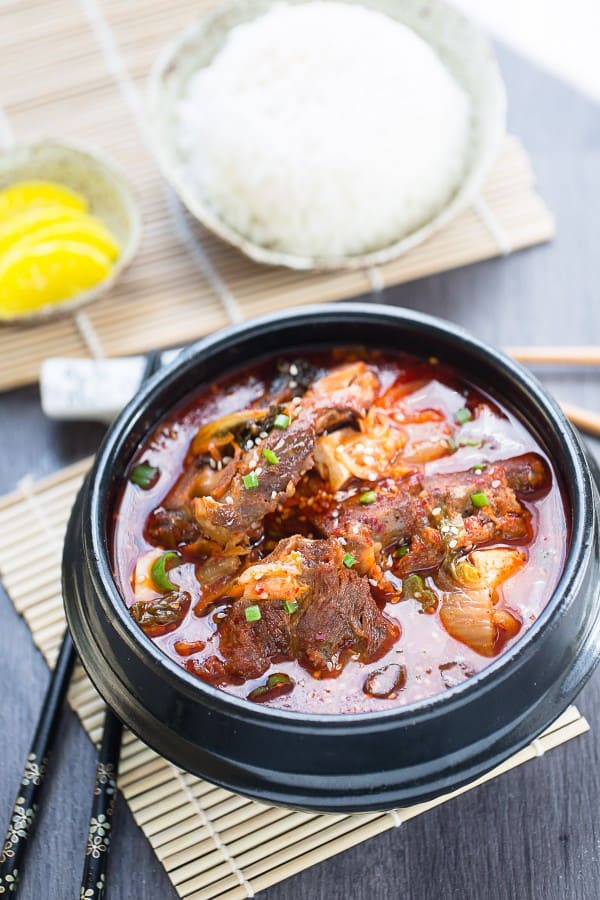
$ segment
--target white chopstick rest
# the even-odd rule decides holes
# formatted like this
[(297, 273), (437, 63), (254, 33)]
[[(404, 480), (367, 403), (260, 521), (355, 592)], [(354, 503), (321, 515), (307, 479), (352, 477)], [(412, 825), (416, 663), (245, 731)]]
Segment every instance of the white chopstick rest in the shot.
[(91, 420), (109, 424), (133, 396), (141, 384), (146, 365), (146, 358), (142, 356), (97, 360), (65, 358), (51, 358), (43, 362), (40, 373), (41, 408), (49, 418), (61, 420)]

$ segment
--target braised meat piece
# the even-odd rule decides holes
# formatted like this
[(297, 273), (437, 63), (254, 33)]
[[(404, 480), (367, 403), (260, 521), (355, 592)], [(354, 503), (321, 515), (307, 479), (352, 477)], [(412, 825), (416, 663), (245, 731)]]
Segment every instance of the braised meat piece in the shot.
[(311, 417), (317, 434), (346, 422), (350, 418), (364, 416), (375, 400), (379, 387), (379, 381), (372, 369), (363, 362), (357, 362), (338, 367), (315, 382), (303, 399), (301, 405), (301, 414)]
[(160, 506), (151, 513), (147, 520), (145, 534), (153, 544), (169, 549), (175, 549), (180, 546), (193, 542), (200, 537), (200, 529), (189, 508), (171, 509)]
[[(298, 419), (284, 430), (271, 433), (260, 446), (256, 446), (245, 453), (228, 488), (218, 501), (211, 496), (194, 498), (191, 503), (194, 515), (202, 533), (221, 545), (241, 543), (256, 527), (261, 528), (264, 517), (275, 509), (280, 500), (293, 494), (297, 483), (301, 477), (312, 465), (312, 454), (315, 438), (315, 431), (311, 424)], [(270, 459), (276, 459), (277, 463), (269, 463), (264, 452), (275, 454)]]
[[(228, 677), (255, 678), (266, 672), (271, 662), (294, 658), (311, 671), (333, 676), (340, 673), (349, 654), (356, 654), (364, 662), (374, 660), (398, 638), (398, 628), (385, 618), (371, 595), (368, 580), (344, 565), (344, 551), (336, 540), (310, 540), (295, 536), (279, 542), (275, 551), (258, 564), (250, 567), (239, 577), (238, 582), (242, 594), (219, 627), (221, 653), (224, 659), (224, 674)], [(260, 608), (260, 620), (248, 622), (246, 610), (255, 606)]]
[(318, 368), (307, 359), (300, 357), (291, 361), (283, 360), (278, 360), (276, 364), (276, 373), (269, 387), (269, 398), (271, 402), (280, 404), (289, 401), (295, 397), (304, 395), (317, 378)]
[(407, 546), (408, 552), (398, 560), (396, 567), (398, 574), (432, 568), (439, 565), (448, 549), (454, 551), (492, 541), (527, 541), (530, 537), (531, 515), (519, 500), (519, 496), (540, 496), (550, 488), (551, 478), (546, 462), (536, 454), (532, 453), (492, 464), (481, 471), (472, 470), (423, 478), (410, 476), (395, 484), (379, 487), (375, 501), (366, 505), (360, 503), (360, 493), (344, 501), (325, 514), (317, 507), (310, 515), (315, 526), (326, 536), (345, 538), (350, 551), (359, 558), (366, 534), (385, 554), (399, 546)]
[(287, 425), (280, 429), (276, 428), (264, 438), (246, 449), (237, 464), (237, 470), (228, 487), (217, 500), (212, 496), (194, 498), (191, 505), (202, 534), (224, 546), (242, 543), (249, 537), (260, 534), (264, 517), (275, 509), (280, 502), (293, 495), (296, 485), (302, 476), (314, 463), (313, 454), (316, 438), (324, 429), (361, 413), (373, 402), (379, 382), (373, 372), (363, 363), (354, 363), (340, 368), (318, 380), (302, 399), (291, 405)]

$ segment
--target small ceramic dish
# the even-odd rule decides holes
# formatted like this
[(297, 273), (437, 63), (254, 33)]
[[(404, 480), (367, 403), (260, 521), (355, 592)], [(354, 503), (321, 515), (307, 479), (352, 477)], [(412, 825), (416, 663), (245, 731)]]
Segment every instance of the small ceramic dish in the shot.
[(125, 176), (108, 160), (95, 150), (78, 144), (49, 139), (42, 139), (31, 143), (15, 145), (0, 154), (0, 190), (20, 181), (41, 180), (57, 182), (83, 195), (89, 203), (89, 212), (101, 220), (118, 241), (121, 251), (109, 276), (90, 289), (82, 292), (62, 302), (49, 304), (33, 312), (9, 318), (3, 317), (0, 324), (30, 324), (63, 315), (102, 296), (110, 289), (133, 258), (139, 245), (142, 227), (139, 205)]
[(459, 188), (444, 207), (428, 222), (395, 242), (363, 254), (348, 256), (306, 256), (294, 255), (258, 245), (223, 221), (186, 178), (185, 161), (176, 139), (176, 116), (177, 106), (194, 74), (209, 64), (222, 47), (230, 30), (239, 24), (253, 20), (266, 13), (277, 0), (234, 0), (226, 5), (222, 5), (198, 21), (166, 47), (155, 63), (149, 80), (149, 108), (155, 151), (161, 170), (192, 215), (211, 231), (258, 262), (304, 270), (312, 269), (360, 268), (386, 263), (416, 246), (449, 222), (472, 201), (479, 191), (494, 162), (505, 130), (506, 104), (503, 82), (490, 45), (474, 25), (458, 12), (440, 0), (363, 0), (362, 5), (381, 12), (411, 28), (432, 47), (471, 100), (471, 145), (465, 176)]

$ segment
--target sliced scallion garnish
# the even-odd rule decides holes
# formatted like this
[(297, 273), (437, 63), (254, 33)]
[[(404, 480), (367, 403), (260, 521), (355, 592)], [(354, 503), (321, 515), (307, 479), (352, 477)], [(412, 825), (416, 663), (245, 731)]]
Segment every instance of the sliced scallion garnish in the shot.
[(262, 451), (262, 454), (269, 464), (276, 464), (279, 462), (279, 458), (274, 451), (268, 448), (264, 448)]
[(243, 476), (242, 480), (245, 488), (249, 490), (258, 488), (259, 482), (258, 476), (256, 472), (251, 472)]
[(464, 424), (472, 419), (472, 414), (467, 407), (461, 407), (455, 414), (455, 418), (456, 422), (460, 424)]
[(296, 612), (298, 608), (298, 603), (295, 599), (290, 601), (286, 600), (283, 604), (285, 610), (288, 614), (292, 614)]
[(129, 476), (129, 481), (145, 490), (154, 486), (160, 474), (158, 467), (153, 466), (146, 463), (140, 463), (133, 468)]
[(168, 551), (163, 554), (152, 564), (151, 571), (151, 578), (155, 586), (160, 590), (166, 592), (177, 590), (178, 586), (172, 583), (168, 576), (166, 566), (169, 561), (174, 559), (179, 560), (179, 554), (174, 551)]
[(489, 500), (486, 494), (482, 492), (478, 492), (471, 495), (470, 499), (474, 507), (479, 508), (485, 507), (489, 505)]
[(273, 421), (273, 425), (274, 427), (282, 430), (287, 428), (290, 423), (290, 417), (286, 414), (281, 413), (276, 415)]
[(245, 609), (245, 617), (248, 622), (255, 622), (260, 621), (261, 617), (261, 613), (260, 609), (258, 605), (251, 605)]
[(373, 490), (369, 490), (362, 494), (359, 498), (359, 502), (363, 505), (369, 505), (373, 503), (377, 500), (377, 492)]
[(355, 565), (356, 559), (352, 553), (346, 553), (343, 558), (343, 562), (344, 566), (350, 569)]

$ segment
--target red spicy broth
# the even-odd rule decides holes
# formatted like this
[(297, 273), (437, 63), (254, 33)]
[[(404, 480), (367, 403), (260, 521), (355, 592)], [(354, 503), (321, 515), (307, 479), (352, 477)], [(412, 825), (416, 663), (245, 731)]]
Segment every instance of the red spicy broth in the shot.
[[(563, 567), (567, 526), (556, 474), (536, 440), (509, 410), (435, 360), (423, 361), (407, 355), (351, 350), (299, 353), (243, 370), (192, 396), (165, 418), (135, 455), (114, 512), (113, 568), (124, 599), (140, 626), (169, 657), (198, 677), (240, 697), (299, 712), (356, 713), (408, 704), (443, 691), (479, 671), (526, 632), (547, 604)], [(250, 414), (231, 418), (238, 410), (262, 411), (254, 423)]]

